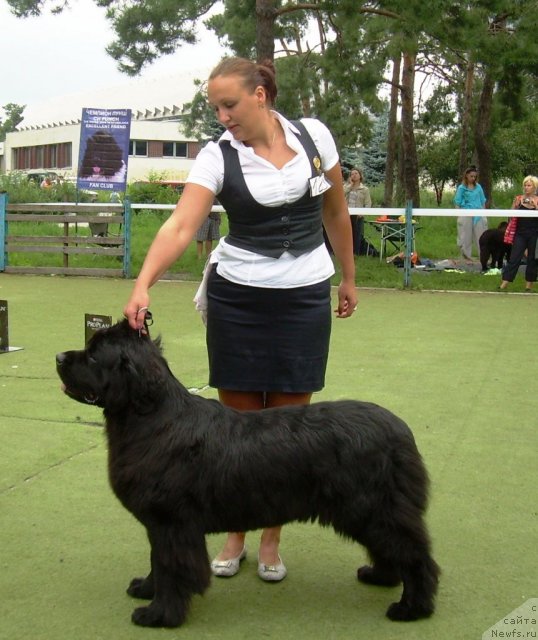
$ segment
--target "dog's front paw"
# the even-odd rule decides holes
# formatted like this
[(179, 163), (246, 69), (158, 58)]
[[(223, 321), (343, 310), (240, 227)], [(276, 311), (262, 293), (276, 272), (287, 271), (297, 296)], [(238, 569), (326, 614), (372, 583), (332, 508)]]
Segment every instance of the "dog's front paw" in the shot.
[(154, 602), (146, 607), (141, 607), (134, 610), (132, 614), (132, 622), (138, 625), (148, 627), (178, 627), (183, 623), (184, 618), (176, 613), (166, 612), (161, 606), (157, 605)]
[(142, 599), (149, 599), (151, 600), (154, 596), (154, 590), (153, 581), (148, 577), (146, 578), (134, 578), (131, 582), (127, 589), (127, 593), (131, 596), (135, 598)]
[(416, 606), (413, 607), (406, 603), (398, 602), (390, 605), (385, 615), (391, 620), (396, 621), (412, 621), (428, 617), (433, 613), (433, 609)]

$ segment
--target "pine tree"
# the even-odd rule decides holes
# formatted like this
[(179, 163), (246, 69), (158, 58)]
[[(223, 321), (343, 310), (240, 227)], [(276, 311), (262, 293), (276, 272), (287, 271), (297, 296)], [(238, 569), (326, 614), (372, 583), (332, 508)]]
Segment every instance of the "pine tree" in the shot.
[(370, 144), (363, 150), (363, 161), (362, 165), (364, 172), (364, 179), (367, 184), (372, 186), (383, 183), (385, 179), (385, 173), (387, 154), (388, 120), (388, 110), (386, 109), (374, 121), (372, 137)]

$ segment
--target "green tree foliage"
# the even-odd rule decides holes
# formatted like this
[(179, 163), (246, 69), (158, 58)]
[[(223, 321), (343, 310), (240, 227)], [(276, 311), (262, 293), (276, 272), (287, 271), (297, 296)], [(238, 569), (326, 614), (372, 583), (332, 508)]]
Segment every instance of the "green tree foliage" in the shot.
[(522, 119), (512, 121), (500, 126), (496, 127), (492, 140), (492, 153), (493, 165), (496, 170), (495, 178), (500, 179), (508, 179), (513, 178), (519, 187), (521, 179), (527, 175), (538, 175), (538, 107)]
[(217, 140), (225, 129), (216, 120), (214, 111), (207, 102), (205, 85), (204, 81), (198, 80), (194, 82), (197, 89), (192, 102), (186, 103), (183, 107), (184, 114), (182, 118), (182, 123), (188, 136), (193, 136), (200, 142), (204, 142), (210, 140)]
[[(117, 37), (108, 50), (125, 72), (134, 75), (153, 60), (197, 39), (197, 28), (203, 21), (233, 53), (260, 59), (275, 52), (280, 91), (278, 108), (291, 117), (316, 115), (330, 126), (341, 149), (368, 147), (372, 133), (372, 121), (382, 108), (378, 90), (395, 82), (401, 98), (400, 176), (404, 179), (406, 198), (418, 190), (418, 175), (437, 184), (448, 168), (439, 166), (434, 177), (432, 155), (438, 150), (455, 165), (451, 180), (458, 180), (460, 164), (475, 160), (480, 166), (482, 183), (487, 182), (489, 191), (495, 177), (512, 177), (533, 164), (536, 153), (533, 137), (524, 133), (535, 124), (538, 45), (535, 23), (536, 0), (478, 0), (466, 3), (431, 0), (426, 4), (421, 0), (313, 0), (309, 3), (278, 0), (94, 0), (105, 9)], [(60, 11), (70, 0), (7, 0), (17, 16), (37, 15), (44, 10)], [(196, 99), (191, 106), (192, 124), (198, 128), (200, 139), (212, 138), (216, 133), (204, 101)], [(423, 101), (413, 81), (418, 71), (425, 73), (434, 85), (433, 100)], [(405, 59), (400, 77), (391, 78), (391, 61)], [(202, 118), (196, 126), (195, 115)]]
[(417, 145), (421, 162), (420, 180), (423, 185), (432, 187), (435, 192), (437, 205), (441, 206), (444, 191), (446, 184), (454, 184), (458, 182), (458, 176), (456, 175), (458, 146), (458, 140), (457, 136), (441, 136), (437, 137), (425, 132), (417, 132)]
[(458, 170), (458, 150), (460, 138), (460, 125), (452, 94), (450, 88), (445, 85), (438, 85), (424, 104), (423, 110), (417, 122), (417, 148), (420, 159), (420, 177), (422, 184), (432, 187), (435, 191), (437, 204), (441, 205), (445, 184), (458, 184), (460, 177)]
[[(330, 20), (317, 21), (322, 6), (315, 3), (299, 4), (292, 10), (287, 11), (279, 2), (272, 2), (279, 19), (273, 26), (273, 33), (279, 44), (278, 56), (275, 60), (279, 89), (277, 108), (291, 118), (306, 117), (318, 117), (330, 127), (340, 148), (368, 141), (371, 133), (371, 114), (380, 108), (381, 104), (375, 89), (383, 67), (378, 66), (376, 75), (371, 60), (358, 60), (352, 65), (346, 59), (346, 48), (342, 46), (339, 21), (348, 28), (346, 21), (339, 15), (325, 11)], [(237, 1), (229, 0), (222, 14), (212, 17), (207, 24), (216, 31), (220, 39), (227, 42), (236, 54), (255, 58), (255, 37), (260, 0)], [(187, 109), (190, 113), (184, 118), (191, 132), (204, 133), (211, 138), (203, 96), (197, 95)], [(306, 37), (307, 33), (312, 37), (313, 32), (316, 39), (311, 45)], [(355, 36), (360, 28), (355, 14)], [(201, 130), (195, 122), (202, 115)]]
[(122, 0), (96, 0), (97, 4), (107, 8), (107, 16), (117, 36), (115, 41), (107, 47), (107, 51), (118, 63), (119, 69), (130, 75), (136, 75), (146, 65), (163, 55), (172, 53), (182, 44), (191, 44), (197, 42), (197, 26), (215, 4), (215, 0), (160, 0), (156, 2), (126, 2)]
[(385, 179), (385, 173), (387, 150), (388, 112), (386, 109), (376, 118), (373, 129), (371, 142), (365, 148), (363, 154), (363, 163), (365, 180), (368, 184), (375, 185), (383, 183)]
[(23, 112), (25, 108), (25, 105), (21, 106), (14, 103), (8, 103), (2, 107), (5, 115), (5, 119), (0, 118), (0, 141), (4, 141), (6, 138), (6, 134), (15, 130), (17, 126), (23, 119)]

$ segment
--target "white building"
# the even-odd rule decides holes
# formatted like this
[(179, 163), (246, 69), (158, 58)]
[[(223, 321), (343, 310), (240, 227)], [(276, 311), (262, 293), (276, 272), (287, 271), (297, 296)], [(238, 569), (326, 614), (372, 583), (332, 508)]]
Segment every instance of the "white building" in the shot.
[(100, 108), (131, 109), (132, 113), (128, 167), (128, 181), (145, 180), (151, 174), (170, 180), (185, 180), (201, 145), (194, 138), (184, 135), (181, 123), (184, 104), (191, 101), (196, 90), (194, 79), (207, 77), (207, 70), (199, 70), (188, 73), (183, 73), (142, 81), (135, 81), (124, 86), (68, 96), (64, 96), (48, 102), (26, 108), (23, 120), (16, 131), (7, 134), (0, 162), (1, 172), (21, 171), (50, 170), (64, 176), (76, 176), (80, 141), (80, 120), (83, 107)]

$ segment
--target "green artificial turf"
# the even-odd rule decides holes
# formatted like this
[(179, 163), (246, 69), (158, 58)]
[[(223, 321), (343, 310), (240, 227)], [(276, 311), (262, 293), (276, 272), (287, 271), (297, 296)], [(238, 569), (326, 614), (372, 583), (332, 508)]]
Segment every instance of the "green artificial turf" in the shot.
[[(133, 283), (120, 280), (0, 275), (0, 298), (10, 302), (10, 342), (24, 350), (0, 355), (0, 433), (2, 450), (0, 472), (0, 638), (8, 640), (241, 639), (339, 639), (429, 640), (480, 639), (486, 629), (537, 594), (536, 431), (538, 403), (535, 388), (538, 371), (533, 338), (538, 310), (538, 295), (361, 290), (358, 313), (350, 320), (334, 320), (326, 388), (315, 399), (358, 398), (385, 405), (410, 423), (431, 475), (432, 487), (428, 516), (435, 557), (443, 569), (436, 613), (431, 619), (412, 623), (392, 623), (383, 616), (388, 605), (400, 596), (400, 589), (379, 589), (357, 583), (355, 569), (366, 560), (363, 549), (316, 525), (295, 524), (284, 527), (281, 552), (290, 574), (282, 584), (264, 584), (256, 577), (256, 532), (248, 536), (249, 555), (237, 578), (215, 581), (204, 597), (195, 597), (190, 617), (182, 629), (156, 630), (132, 626), (129, 615), (137, 604), (124, 593), (129, 580), (148, 571), (148, 546), (143, 529), (118, 502), (106, 483), (106, 446), (99, 409), (77, 404), (62, 394), (54, 365), (55, 352), (84, 346), (84, 312), (119, 316)], [(204, 329), (191, 303), (197, 284), (164, 281), (154, 287), (151, 306), (155, 320), (153, 332), (163, 335), (165, 354), (173, 371), (187, 387), (214, 398), (216, 392), (205, 388), (207, 373)], [(208, 537), (209, 555), (218, 552), (224, 536)]]

